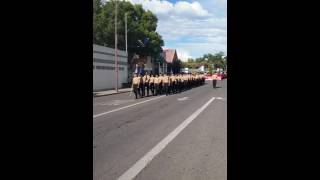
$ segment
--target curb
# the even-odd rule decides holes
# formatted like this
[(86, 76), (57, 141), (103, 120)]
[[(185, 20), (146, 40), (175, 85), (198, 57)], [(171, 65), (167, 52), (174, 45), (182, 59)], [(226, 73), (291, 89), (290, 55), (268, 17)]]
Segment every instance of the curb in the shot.
[(108, 94), (102, 94), (98, 95), (98, 93), (93, 93), (93, 97), (97, 97), (106, 96), (112, 95), (126, 93), (131, 91), (129, 90), (125, 91), (117, 92), (114, 93)]

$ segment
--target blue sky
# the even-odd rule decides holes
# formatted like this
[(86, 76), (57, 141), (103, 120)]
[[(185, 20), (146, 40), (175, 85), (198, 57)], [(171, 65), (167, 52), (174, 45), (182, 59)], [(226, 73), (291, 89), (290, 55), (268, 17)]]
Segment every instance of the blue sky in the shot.
[(164, 48), (172, 48), (177, 49), (178, 55), (179, 58), (185, 61), (189, 58), (197, 58), (207, 53), (214, 53), (222, 51), (226, 54), (227, 52), (227, 0), (128, 0), (135, 4), (142, 4), (144, 8), (149, 10), (158, 16), (158, 25), (157, 32), (162, 36), (165, 43)]

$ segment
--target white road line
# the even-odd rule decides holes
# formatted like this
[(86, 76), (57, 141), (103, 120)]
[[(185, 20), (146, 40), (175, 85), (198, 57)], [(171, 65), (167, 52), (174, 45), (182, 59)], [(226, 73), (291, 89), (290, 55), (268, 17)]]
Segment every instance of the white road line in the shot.
[(116, 109), (106, 112), (95, 115), (93, 115), (93, 118), (96, 118), (107, 114), (121, 110), (127, 108), (140, 104), (153, 100), (163, 97), (165, 97), (165, 95), (164, 95), (157, 97), (153, 98), (143, 101), (133, 104), (126, 106)]
[(189, 97), (182, 97), (184, 98), (179, 98), (176, 100), (181, 101), (189, 100)]
[(209, 101), (191, 115), (182, 123), (174, 130), (162, 140), (145, 155), (123, 174), (117, 179), (120, 180), (131, 180), (135, 178), (152, 160), (155, 156), (161, 152), (175, 137), (186, 127), (207, 107), (215, 98), (216, 97), (212, 97)]

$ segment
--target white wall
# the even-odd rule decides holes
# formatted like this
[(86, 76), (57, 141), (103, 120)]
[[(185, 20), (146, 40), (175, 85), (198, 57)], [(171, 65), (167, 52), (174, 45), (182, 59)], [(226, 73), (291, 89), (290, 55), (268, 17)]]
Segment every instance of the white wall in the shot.
[[(93, 91), (98, 91), (103, 90), (114, 89), (116, 84), (115, 82), (116, 78), (115, 66), (114, 61), (115, 63), (114, 53), (114, 49), (102, 46), (96, 45), (94, 43), (93, 48), (93, 67), (94, 65), (93, 74)], [(118, 50), (118, 68), (119, 66), (118, 75), (118, 87), (120, 88), (122, 87), (122, 83), (127, 83), (128, 81), (127, 62), (128, 64), (127, 57), (125, 51), (122, 51)], [(105, 69), (100, 69), (103, 68)]]

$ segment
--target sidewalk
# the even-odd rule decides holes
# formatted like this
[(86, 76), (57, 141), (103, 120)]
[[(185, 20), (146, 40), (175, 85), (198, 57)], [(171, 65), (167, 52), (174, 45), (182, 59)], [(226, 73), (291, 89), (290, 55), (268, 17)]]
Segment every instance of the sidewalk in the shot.
[(106, 96), (110, 95), (123, 93), (130, 92), (131, 90), (131, 88), (122, 88), (124, 89), (119, 89), (117, 93), (115, 90), (111, 90), (103, 91), (93, 92), (93, 96), (95, 97)]

